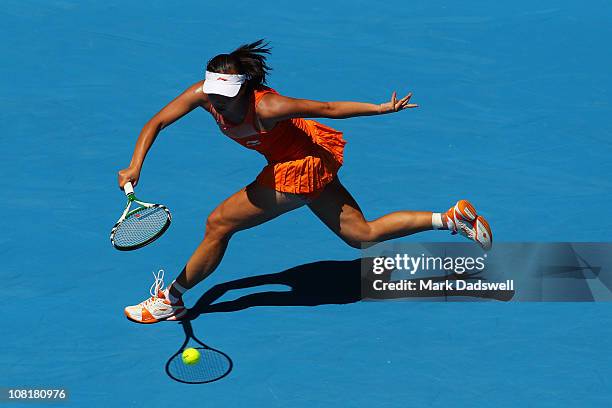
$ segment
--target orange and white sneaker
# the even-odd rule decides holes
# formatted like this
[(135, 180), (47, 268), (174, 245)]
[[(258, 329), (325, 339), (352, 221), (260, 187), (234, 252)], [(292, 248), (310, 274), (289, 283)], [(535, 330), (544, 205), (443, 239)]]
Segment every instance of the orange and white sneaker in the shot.
[(128, 319), (138, 323), (148, 324), (166, 320), (178, 320), (184, 316), (187, 312), (181, 299), (176, 303), (171, 303), (162, 289), (164, 286), (163, 277), (165, 272), (161, 269), (157, 274), (153, 273), (155, 280), (150, 289), (151, 297), (137, 305), (129, 306), (124, 309), (125, 314)]
[(447, 227), (454, 234), (458, 233), (478, 243), (484, 250), (488, 250), (492, 248), (493, 237), (491, 229), (488, 223), (484, 217), (478, 215), (473, 205), (468, 200), (460, 200), (444, 214), (447, 222)]

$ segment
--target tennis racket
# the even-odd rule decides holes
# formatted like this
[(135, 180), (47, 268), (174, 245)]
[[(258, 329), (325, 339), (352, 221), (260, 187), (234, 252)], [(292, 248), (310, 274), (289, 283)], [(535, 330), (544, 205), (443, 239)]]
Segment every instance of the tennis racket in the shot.
[[(160, 204), (153, 204), (141, 201), (136, 198), (131, 182), (127, 182), (124, 186), (124, 191), (127, 197), (127, 202), (125, 210), (111, 231), (110, 238), (112, 244), (116, 249), (124, 251), (134, 250), (142, 247), (152, 242), (161, 236), (168, 228), (171, 222), (171, 214), (168, 208)], [(138, 205), (135, 209), (130, 209), (134, 203)]]
[[(208, 346), (199, 340), (194, 335), (190, 320), (184, 320), (179, 323), (183, 326), (186, 338), (180, 349), (168, 360), (165, 367), (166, 373), (174, 380), (182, 383), (191, 384), (202, 384), (217, 381), (227, 376), (231, 371), (233, 367), (233, 363), (229, 356), (222, 352)], [(190, 365), (185, 364), (182, 360), (182, 352), (188, 348), (196, 348), (200, 354), (200, 359), (196, 364)], [(191, 345), (188, 344), (193, 340)]]

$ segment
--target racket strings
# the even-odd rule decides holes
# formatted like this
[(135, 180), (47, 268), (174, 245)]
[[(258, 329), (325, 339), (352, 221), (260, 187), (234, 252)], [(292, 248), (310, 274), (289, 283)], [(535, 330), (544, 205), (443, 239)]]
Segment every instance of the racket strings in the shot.
[(143, 209), (129, 216), (124, 220), (120, 224), (117, 228), (114, 235), (114, 244), (120, 247), (130, 247), (142, 244), (150, 240), (163, 231), (169, 221), (168, 215), (165, 209), (160, 206), (156, 206)]
[(180, 353), (172, 359), (168, 366), (169, 373), (175, 379), (182, 382), (195, 383), (202, 383), (215, 381), (227, 375), (232, 368), (232, 364), (228, 357), (221, 353), (215, 350), (198, 347), (200, 354), (200, 360), (197, 364), (189, 365), (183, 363)]

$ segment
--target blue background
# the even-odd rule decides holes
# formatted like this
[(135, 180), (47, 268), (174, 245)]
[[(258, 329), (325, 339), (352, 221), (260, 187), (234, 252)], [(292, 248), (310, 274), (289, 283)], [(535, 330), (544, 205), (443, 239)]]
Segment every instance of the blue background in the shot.
[[(142, 327), (125, 320), (122, 307), (146, 299), (152, 271), (164, 268), (171, 279), (179, 271), (203, 235), (205, 217), (224, 198), (252, 180), (265, 161), (221, 135), (206, 111), (194, 112), (162, 132), (147, 160), (138, 189), (139, 196), (167, 204), (175, 215), (172, 227), (158, 242), (138, 251), (123, 254), (112, 249), (107, 236), (124, 205), (116, 184), (116, 171), (127, 166), (139, 129), (159, 109), (202, 76), (208, 58), (263, 37), (272, 42), (270, 85), (285, 95), (322, 100), (386, 101), (394, 89), (402, 95), (412, 90), (420, 108), (393, 115), (324, 122), (344, 131), (348, 142), (341, 178), (371, 219), (397, 209), (445, 210), (459, 198), (470, 198), (492, 224), (497, 241), (610, 241), (609, 205), (612, 194), (610, 49), (612, 6), (607, 1), (515, 1), (511, 2), (391, 1), (234, 2), (225, 5), (199, 1), (97, 2), (4, 0), (0, 9), (1, 46), (0, 83), (2, 230), (1, 242), (3, 298), (0, 386), (56, 386), (70, 389), (70, 406), (166, 406), (194, 404), (218, 407), (395, 406), (608, 406), (610, 398), (612, 315), (608, 304), (384, 303), (364, 302), (315, 306), (261, 306), (235, 312), (204, 314), (192, 323), (197, 337), (231, 355), (236, 366), (229, 377), (210, 385), (188, 386), (169, 380), (162, 367), (185, 339), (181, 327), (173, 322)], [(238, 278), (278, 272), (315, 261), (357, 259), (359, 252), (347, 247), (304, 208), (235, 237), (218, 271), (185, 297), (189, 306), (213, 285)], [(268, 290), (287, 290), (279, 285), (227, 293), (223, 300)], [(447, 233), (427, 232), (404, 240), (449, 240)]]

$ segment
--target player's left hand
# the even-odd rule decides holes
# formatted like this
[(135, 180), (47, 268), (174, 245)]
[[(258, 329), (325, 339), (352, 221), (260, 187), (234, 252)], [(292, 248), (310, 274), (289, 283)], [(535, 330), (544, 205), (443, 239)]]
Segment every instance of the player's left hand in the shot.
[(380, 114), (384, 114), (388, 113), (397, 112), (405, 109), (418, 107), (418, 105), (409, 103), (410, 99), (412, 96), (412, 92), (408, 93), (403, 99), (397, 100), (397, 93), (394, 91), (390, 102), (380, 104)]

